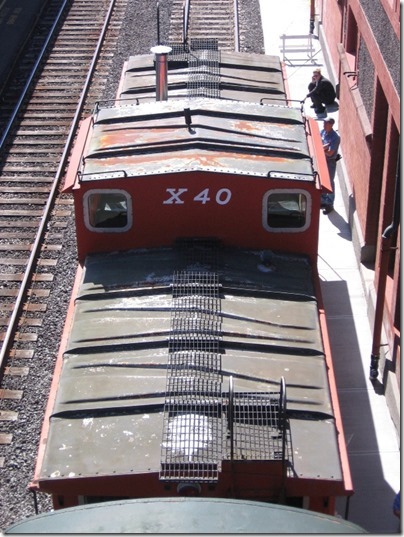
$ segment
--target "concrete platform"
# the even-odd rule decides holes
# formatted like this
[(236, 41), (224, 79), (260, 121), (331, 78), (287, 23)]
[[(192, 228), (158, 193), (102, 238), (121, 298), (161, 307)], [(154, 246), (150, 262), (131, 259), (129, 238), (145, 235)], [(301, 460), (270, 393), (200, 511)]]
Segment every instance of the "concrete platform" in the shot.
[[(366, 296), (363, 283), (372, 278), (372, 274), (362, 274), (355, 255), (341, 188), (346, 175), (342, 159), (337, 166), (335, 211), (326, 216), (321, 214), (318, 263), (332, 349), (341, 408), (355, 493), (350, 500), (348, 519), (372, 533), (396, 533), (400, 531), (398, 519), (393, 515), (392, 506), (395, 495), (400, 487), (400, 455), (398, 434), (391, 417), (380, 383), (372, 384), (369, 379), (370, 359), (372, 343), (372, 335), (368, 317)], [(266, 54), (279, 54), (282, 58), (283, 33), (287, 36), (307, 36), (310, 31), (310, 0), (283, 0), (275, 5), (270, 0), (260, 0)], [(312, 39), (314, 51), (286, 52), (285, 63), (291, 97), (299, 101), (305, 97), (313, 69), (319, 66), (325, 76), (329, 78), (326, 62), (318, 39)], [(307, 38), (291, 38), (284, 40), (294, 48), (304, 48)], [(338, 131), (338, 106), (327, 111), (336, 121), (334, 128)], [(316, 117), (308, 99), (305, 104), (305, 114)], [(345, 500), (338, 505), (339, 513), (344, 516)], [(322, 128), (322, 115), (319, 119), (319, 128)]]

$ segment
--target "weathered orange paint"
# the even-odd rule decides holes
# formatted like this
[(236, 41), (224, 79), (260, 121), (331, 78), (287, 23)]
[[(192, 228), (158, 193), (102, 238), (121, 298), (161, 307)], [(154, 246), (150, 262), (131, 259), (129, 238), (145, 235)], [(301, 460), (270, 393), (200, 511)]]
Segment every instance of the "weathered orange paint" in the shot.
[(310, 153), (313, 158), (316, 170), (318, 171), (321, 187), (324, 192), (332, 192), (332, 188), (330, 179), (325, 155), (321, 138), (319, 126), (314, 118), (309, 117), (306, 124), (307, 132), (307, 137)]

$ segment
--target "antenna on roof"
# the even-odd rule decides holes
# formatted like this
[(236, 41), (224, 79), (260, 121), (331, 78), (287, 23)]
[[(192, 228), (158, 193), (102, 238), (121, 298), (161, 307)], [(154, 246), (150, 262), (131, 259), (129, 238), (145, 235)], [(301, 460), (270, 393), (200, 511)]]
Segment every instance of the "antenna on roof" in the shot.
[(191, 114), (190, 108), (184, 108), (184, 113), (186, 124), (189, 130), (191, 130), (192, 119)]
[(160, 15), (159, 2), (157, 2), (157, 42), (159, 46), (161, 44), (160, 37)]

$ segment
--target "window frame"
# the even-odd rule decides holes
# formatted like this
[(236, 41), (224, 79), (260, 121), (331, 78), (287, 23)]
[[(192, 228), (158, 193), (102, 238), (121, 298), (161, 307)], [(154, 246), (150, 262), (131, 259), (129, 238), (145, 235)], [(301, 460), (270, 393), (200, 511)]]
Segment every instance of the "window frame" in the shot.
[[(312, 210), (312, 198), (309, 192), (305, 189), (287, 188), (279, 188), (275, 189), (272, 189), (266, 192), (263, 197), (262, 210), (262, 223), (265, 230), (272, 233), (298, 233), (305, 232), (310, 227)], [(282, 193), (304, 195), (306, 198), (306, 219), (305, 224), (301, 227), (271, 227), (268, 223), (268, 200), (271, 195), (276, 194), (284, 194)]]
[[(106, 188), (108, 189), (91, 189), (86, 192), (83, 197), (83, 204), (84, 222), (87, 229), (92, 232), (101, 233), (123, 233), (131, 229), (133, 223), (132, 200), (130, 194), (126, 190), (120, 189)], [(89, 199), (91, 195), (101, 194), (105, 195), (112, 194), (120, 194), (126, 199), (127, 205), (127, 224), (123, 227), (95, 227), (91, 225), (90, 220)]]
[(344, 37), (344, 44), (345, 52), (347, 59), (350, 68), (353, 72), (357, 70), (358, 54), (359, 47), (360, 43), (360, 35), (357, 21), (353, 12), (349, 6), (346, 15), (346, 21)]

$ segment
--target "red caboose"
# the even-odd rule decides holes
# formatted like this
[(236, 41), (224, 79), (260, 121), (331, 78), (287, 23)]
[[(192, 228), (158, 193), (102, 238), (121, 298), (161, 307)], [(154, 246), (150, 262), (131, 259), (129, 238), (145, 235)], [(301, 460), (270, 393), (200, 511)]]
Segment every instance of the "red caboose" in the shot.
[(179, 237), (215, 237), (227, 245), (269, 249), (308, 254), (316, 264), (321, 187), (327, 189), (328, 174), (316, 123), (303, 117), (300, 109), (287, 107), (281, 67), (278, 58), (243, 54), (236, 55), (221, 52), (218, 98), (184, 98), (180, 83), (184, 79), (182, 62), (175, 62), (169, 72), (169, 100), (149, 102), (154, 89), (152, 74), (154, 70), (152, 55), (132, 58), (128, 64), (121, 85), (119, 106), (100, 108), (82, 125), (67, 177), (65, 189), (74, 193), (79, 257), (81, 261), (90, 253), (169, 245)]
[(174, 55), (169, 72), (168, 100), (155, 102), (153, 56), (131, 58), (121, 82), (120, 104), (96, 110), (94, 116), (83, 123), (69, 169), (65, 189), (74, 193), (80, 265), (47, 407), (32, 490), (52, 494), (55, 508), (125, 498), (162, 498), (196, 494), (206, 498), (234, 498), (292, 505), (334, 515), (337, 498), (353, 494), (316, 266), (321, 186), (328, 178), (318, 127), (298, 109), (287, 106), (282, 70), (278, 58), (216, 52), (216, 68), (209, 64), (209, 78), (204, 71), (211, 52), (197, 49), (192, 56), (201, 62), (193, 67)]

